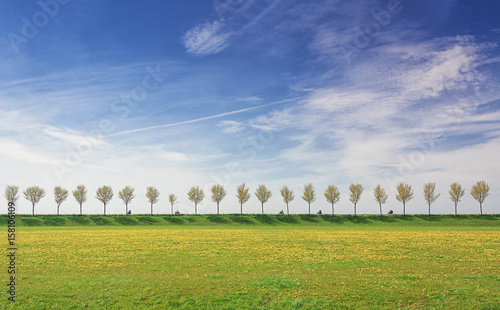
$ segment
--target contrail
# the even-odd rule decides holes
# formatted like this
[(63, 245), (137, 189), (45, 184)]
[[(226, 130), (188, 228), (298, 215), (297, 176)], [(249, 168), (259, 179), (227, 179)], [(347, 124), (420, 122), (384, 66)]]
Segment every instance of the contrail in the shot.
[(494, 58), (487, 59), (485, 60), (480, 62), (476, 65), (477, 67), (480, 66), (487, 64), (498, 62), (500, 62), (500, 57), (496, 57)]
[(110, 134), (104, 137), (110, 137), (123, 135), (151, 130), (176, 126), (194, 123), (207, 120), (235, 114), (241, 113), (268, 106), (295, 100), (296, 99), (287, 99), (285, 100), (277, 101), (266, 104), (261, 105), (242, 109), (223, 113), (218, 114), (200, 118), (190, 120), (167, 124), (135, 129), (118, 132)]

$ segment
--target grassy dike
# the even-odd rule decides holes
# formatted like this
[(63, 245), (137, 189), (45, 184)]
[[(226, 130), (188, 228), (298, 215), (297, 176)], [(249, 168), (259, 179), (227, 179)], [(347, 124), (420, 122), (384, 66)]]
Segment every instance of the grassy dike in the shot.
[[(348, 215), (248, 215), (231, 214), (227, 215), (137, 215), (109, 215), (105, 216), (99, 215), (63, 215), (59, 216), (47, 215), (30, 216), (26, 215), (16, 215), (16, 227), (101, 227), (105, 226), (118, 227), (158, 226), (175, 228), (186, 227), (212, 227), (216, 228), (231, 227), (259, 228), (264, 227), (283, 227), (298, 228), (302, 227), (357, 228), (444, 228), (472, 228), (476, 229), (481, 227), (493, 229), (500, 228), (500, 215), (414, 215), (382, 215), (360, 215), (356, 216)], [(0, 215), (0, 225), (7, 226), (8, 215)]]

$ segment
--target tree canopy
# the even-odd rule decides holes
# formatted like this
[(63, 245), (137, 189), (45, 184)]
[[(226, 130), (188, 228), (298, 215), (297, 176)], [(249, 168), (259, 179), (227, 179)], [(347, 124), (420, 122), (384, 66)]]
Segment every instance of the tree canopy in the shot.
[(23, 192), (24, 198), (32, 203), (32, 215), (34, 215), (34, 209), (36, 204), (44, 197), (46, 193), (44, 189), (37, 186), (33, 186), (26, 188)]
[(255, 195), (261, 203), (262, 207), (262, 214), (264, 214), (264, 203), (268, 201), (272, 195), (272, 193), (270, 190), (269, 191), (265, 185), (259, 185), (255, 193)]

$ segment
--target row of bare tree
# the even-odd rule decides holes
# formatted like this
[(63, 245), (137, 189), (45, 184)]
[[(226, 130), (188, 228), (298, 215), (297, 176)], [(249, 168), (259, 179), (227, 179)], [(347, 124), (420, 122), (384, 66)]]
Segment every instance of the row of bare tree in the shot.
[[(400, 183), (397, 187), (397, 193), (395, 198), (403, 204), (403, 214), (406, 215), (406, 203), (415, 197), (411, 184)], [(32, 214), (35, 215), (35, 206), (46, 194), (45, 190), (37, 186), (27, 187), (23, 192), (24, 198), (32, 203)], [(470, 193), (473, 198), (479, 202), (480, 208), (480, 214), (483, 214), (482, 204), (489, 193), (489, 185), (484, 181), (479, 181), (472, 188)], [(429, 207), (429, 216), (431, 213), (431, 205), (441, 195), (435, 193), (436, 183), (426, 183), (423, 188), (423, 195)], [(96, 192), (95, 198), (102, 202), (104, 207), (104, 215), (106, 215), (106, 206), (113, 197), (113, 189), (109, 186), (102, 186)], [(466, 192), (459, 183), (455, 182), (450, 186), (449, 195), (455, 206), (455, 215), (457, 215), (457, 205)], [(334, 205), (340, 200), (340, 191), (335, 185), (329, 185), (324, 193), (327, 202), (331, 203), (332, 214), (334, 214)], [(351, 184), (349, 188), (350, 192), (349, 200), (354, 204), (354, 215), (358, 214), (356, 208), (364, 189), (361, 184)], [(129, 214), (128, 205), (135, 198), (134, 188), (127, 186), (118, 192), (118, 196), (125, 205), (125, 213)], [(204, 191), (197, 186), (192, 188), (187, 192), (188, 198), (194, 203), (195, 213), (197, 215), (197, 206), (205, 197)], [(272, 192), (264, 185), (259, 185), (254, 194), (261, 203), (262, 209), (264, 215), (264, 204), (272, 197)], [(237, 187), (237, 196), (240, 206), (240, 213), (243, 214), (243, 206), (250, 198), (249, 188), (244, 183)], [(311, 215), (311, 205), (316, 199), (316, 192), (312, 184), (306, 184), (301, 198), (308, 203), (308, 210)], [(219, 214), (219, 204), (225, 197), (227, 193), (223, 186), (216, 184), (211, 189), (213, 202), (217, 203), (217, 214)], [(57, 185), (53, 191), (55, 201), (57, 205), (57, 215), (59, 215), (60, 206), (68, 197), (69, 191)], [(87, 200), (87, 190), (84, 185), (80, 185), (71, 193), (80, 206), (80, 214), (82, 214), (82, 206)], [(381, 216), (382, 214), (382, 206), (388, 199), (385, 189), (378, 185), (373, 190), (375, 200), (379, 205)], [(279, 190), (286, 205), (287, 213), (289, 215), (289, 203), (295, 199), (294, 191), (285, 186)], [(151, 214), (153, 214), (153, 205), (159, 201), (160, 192), (154, 187), (147, 187), (146, 195), (151, 205)], [(15, 186), (7, 186), (4, 196), (9, 202), (16, 203), (19, 198), (18, 194), (19, 188)], [(171, 206), (171, 214), (174, 214), (174, 205), (178, 202), (175, 194), (169, 194), (169, 202)]]

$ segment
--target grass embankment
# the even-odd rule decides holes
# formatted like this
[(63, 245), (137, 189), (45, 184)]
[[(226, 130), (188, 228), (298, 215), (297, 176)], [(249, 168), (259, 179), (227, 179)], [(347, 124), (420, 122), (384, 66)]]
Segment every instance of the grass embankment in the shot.
[[(37, 227), (50, 226), (74, 226), (95, 227), (110, 226), (114, 227), (123, 226), (165, 226), (178, 227), (211, 226), (216, 227), (227, 226), (242, 227), (260, 227), (264, 226), (275, 227), (291, 227), (298, 228), (307, 226), (347, 228), (373, 228), (377, 227), (388, 228), (414, 227), (419, 228), (444, 227), (500, 227), (500, 215), (461, 215), (457, 216), (447, 215), (409, 215), (405, 216), (399, 215), (362, 215), (358, 216), (344, 215), (259, 215), (156, 215), (111, 215), (107, 216), (97, 215), (87, 215), (59, 216), (47, 215), (31, 216), (21, 215), (16, 217), (16, 226), (22, 227), (33, 226)], [(7, 225), (8, 217), (3, 214), (0, 218), (0, 225)]]

